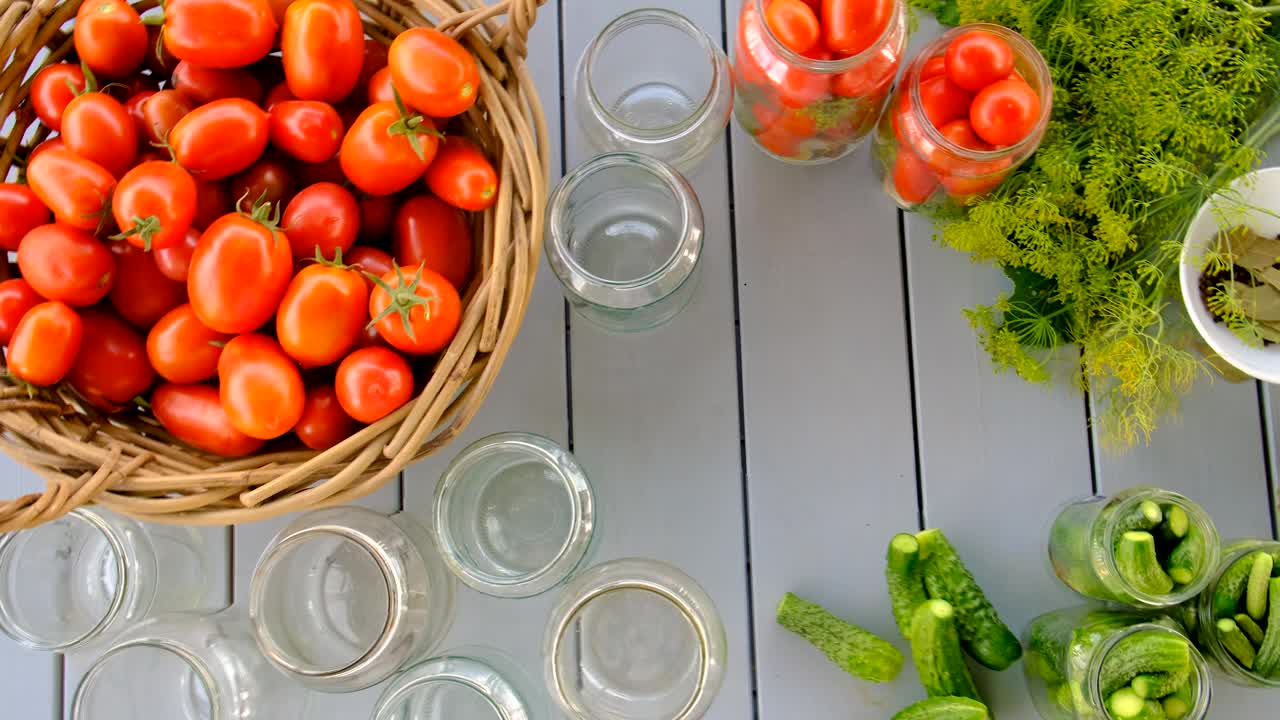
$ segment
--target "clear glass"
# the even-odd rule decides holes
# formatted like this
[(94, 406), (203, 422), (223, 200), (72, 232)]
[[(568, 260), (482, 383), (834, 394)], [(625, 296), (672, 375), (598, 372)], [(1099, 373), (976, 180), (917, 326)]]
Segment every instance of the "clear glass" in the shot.
[(74, 720), (300, 720), (305, 710), (305, 693), (268, 664), (255, 645), (247, 617), (234, 609), (212, 614), (182, 613), (159, 616), (127, 632), (112, 648), (95, 661), (83, 677), (75, 693), (70, 716)]
[[(1161, 608), (1177, 605), (1197, 595), (1209, 583), (1220, 556), (1220, 538), (1212, 520), (1199, 505), (1180, 494), (1149, 487), (1134, 487), (1111, 496), (1094, 496), (1069, 503), (1057, 514), (1050, 531), (1048, 554), (1055, 575), (1073, 590), (1087, 597), (1142, 607)], [(1188, 541), (1202, 543), (1203, 563), (1188, 583), (1174, 585), (1172, 592), (1158, 595), (1146, 593), (1130, 584), (1117, 570), (1114, 549), (1121, 531), (1120, 522), (1145, 501), (1154, 502), (1162, 507), (1177, 506), (1185, 512), (1189, 520)]]
[(158, 525), (145, 527), (136, 520), (97, 508), (80, 508), (42, 526), (0, 537), (0, 630), (28, 648), (57, 652), (106, 644), (125, 630), (151, 615), (172, 611), (206, 609), (210, 566), (207, 546), (193, 529)]
[(651, 329), (671, 320), (690, 301), (697, 284), (697, 271), (702, 252), (704, 230), (702, 209), (691, 186), (674, 168), (658, 160), (633, 153), (611, 153), (591, 159), (570, 172), (553, 191), (549, 200), (546, 252), (551, 268), (562, 284), (567, 298), (581, 317), (609, 331), (627, 332)]
[(1207, 663), (1191, 642), (1182, 626), (1167, 616), (1152, 613), (1101, 610), (1094, 605), (1051, 611), (1032, 620), (1024, 634), (1025, 657), (1024, 668), (1031, 697), (1039, 715), (1046, 720), (1071, 720), (1087, 718), (1109, 718), (1103, 695), (1101, 671), (1108, 655), (1122, 639), (1141, 633), (1156, 633), (1175, 636), (1187, 640), (1191, 662), (1189, 711), (1181, 720), (1199, 720), (1207, 715), (1212, 691), (1211, 680)]
[(457, 649), (425, 661), (399, 675), (382, 694), (372, 716), (372, 720), (549, 720), (550, 716), (545, 693), (531, 681), (515, 661), (493, 648), (466, 647)]
[(584, 134), (596, 152), (628, 151), (653, 156), (686, 173), (698, 165), (719, 141), (727, 125), (733, 101), (732, 80), (728, 59), (718, 43), (684, 17), (671, 11), (649, 8), (626, 13), (609, 24), (590, 44), (577, 65), (576, 111)]
[(434, 522), (445, 564), (464, 583), (482, 593), (502, 597), (528, 597), (542, 593), (564, 581), (585, 562), (596, 527), (597, 513), (593, 492), (583, 469), (569, 452), (547, 438), (527, 433), (504, 433), (483, 438), (462, 451), (451, 463), (437, 485), (433, 507)]
[(1232, 565), (1259, 550), (1271, 554), (1276, 562), (1275, 567), (1280, 568), (1280, 542), (1265, 540), (1239, 540), (1224, 546), (1222, 554), (1222, 559), (1205, 591), (1193, 603), (1196, 621), (1195, 636), (1199, 645), (1222, 671), (1229, 681), (1247, 687), (1280, 688), (1280, 677), (1265, 677), (1242, 665), (1226, 650), (1216, 629), (1216, 621), (1220, 618), (1215, 614), (1214, 601), (1222, 576)]
[[(909, 210), (960, 206), (995, 189), (1038, 148), (1048, 123), (1052, 108), (1053, 85), (1047, 65), (1037, 49), (1019, 33), (997, 25), (976, 23), (954, 28), (933, 41), (912, 59), (896, 89), (888, 110), (880, 119), (873, 143), (873, 163), (884, 190), (900, 207)], [(1013, 48), (1016, 72), (1029, 83), (1040, 99), (1040, 115), (1032, 131), (1018, 143), (988, 151), (971, 150), (948, 139), (927, 119), (920, 90), (925, 66), (931, 59), (943, 57), (948, 46), (955, 37), (971, 31), (987, 32), (1003, 39)]]
[(350, 692), (373, 686), (434, 649), (446, 634), (454, 613), (454, 580), (442, 562), (429, 532), (404, 513), (389, 517), (360, 507), (341, 507), (314, 511), (301, 516), (278, 534), (259, 561), (252, 580), (249, 611), (258, 645), (271, 662), (296, 681), (322, 692)]
[(763, 20), (765, 0), (743, 0), (734, 52), (735, 118), (759, 148), (770, 156), (794, 164), (819, 164), (833, 161), (852, 153), (872, 131), (887, 101), (907, 40), (906, 6), (902, 0), (894, 0), (892, 12), (878, 39), (859, 53), (842, 57), (823, 50), (808, 57), (796, 53), (782, 44)]
[(632, 558), (597, 565), (572, 581), (551, 614), (544, 640), (545, 674), (551, 697), (568, 716), (577, 720), (695, 720), (707, 713), (723, 681), (726, 659), (726, 641), (723, 625), (709, 595), (690, 577), (675, 567), (658, 561)]

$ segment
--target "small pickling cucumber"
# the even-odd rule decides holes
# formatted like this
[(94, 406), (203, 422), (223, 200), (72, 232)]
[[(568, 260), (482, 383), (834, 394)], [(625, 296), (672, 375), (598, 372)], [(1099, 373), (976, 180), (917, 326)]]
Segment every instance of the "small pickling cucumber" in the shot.
[(1003, 622), (953, 547), (940, 530), (930, 529), (917, 534), (924, 566), (923, 572), (926, 588), (931, 597), (944, 600), (955, 606), (958, 630), (963, 647), (978, 663), (997, 671), (1006, 669), (1021, 657), (1022, 649), (1017, 637)]
[(1242, 595), (1243, 595), (1256, 557), (1265, 553), (1260, 551), (1246, 555), (1236, 560), (1221, 574), (1214, 592), (1213, 601), (1214, 615), (1216, 619), (1225, 618), (1232, 618), (1236, 613)]
[(1126, 687), (1111, 693), (1106, 700), (1106, 708), (1111, 717), (1115, 720), (1134, 720), (1141, 717), (1146, 708), (1146, 701), (1131, 689)]
[(1165, 567), (1170, 578), (1176, 583), (1184, 585), (1191, 583), (1204, 569), (1205, 560), (1207, 553), (1207, 543), (1198, 531), (1190, 530), (1185, 535), (1174, 547), (1170, 553)]
[(1161, 566), (1157, 555), (1154, 537), (1147, 531), (1128, 531), (1121, 536), (1115, 551), (1115, 562), (1118, 574), (1137, 590), (1150, 595), (1163, 595), (1173, 591), (1174, 582)]
[(982, 702), (964, 697), (934, 697), (915, 703), (892, 716), (892, 720), (990, 720), (989, 710)]
[(1145, 699), (1159, 699), (1171, 694), (1188, 681), (1191, 670), (1190, 664), (1186, 669), (1180, 672), (1143, 673), (1135, 677), (1131, 683), (1131, 687), (1137, 694)]
[(1162, 506), (1164, 518), (1157, 528), (1155, 534), (1161, 539), (1174, 544), (1180, 539), (1186, 536), (1190, 528), (1190, 522), (1189, 517), (1183, 508), (1171, 503), (1167, 503)]
[(1168, 720), (1181, 720), (1189, 714), (1193, 706), (1194, 700), (1189, 682), (1179, 687), (1170, 695), (1162, 699), (1161, 705)]
[(1266, 617), (1269, 609), (1267, 599), (1269, 585), (1274, 564), (1272, 557), (1265, 553), (1257, 553), (1254, 557), (1245, 591), (1245, 602), (1247, 614), (1255, 620), (1260, 621)]
[(780, 625), (806, 639), (820, 650), (834, 663), (852, 675), (874, 682), (887, 682), (893, 680), (900, 671), (905, 658), (892, 644), (869, 632), (835, 616), (820, 606), (787, 592), (777, 607), (776, 620)]
[(1053, 699), (1057, 706), (1069, 712), (1074, 712), (1075, 708), (1073, 696), (1069, 683), (1064, 682), (1060, 684), (1049, 686), (1048, 691), (1049, 696)]
[(909, 639), (911, 617), (917, 607), (929, 599), (926, 593), (919, 558), (919, 543), (913, 534), (903, 533), (896, 535), (892, 538), (887, 551), (886, 578), (891, 607), (898, 627), (903, 637)]
[(1126, 509), (1121, 517), (1117, 518), (1113, 536), (1118, 538), (1126, 532), (1136, 530), (1151, 530), (1159, 525), (1165, 517), (1160, 505), (1150, 500), (1143, 500), (1133, 507)]
[(1185, 673), (1190, 666), (1190, 651), (1187, 639), (1171, 633), (1153, 630), (1136, 632), (1121, 639), (1111, 648), (1102, 662), (1100, 677), (1102, 695), (1107, 696), (1132, 682), (1139, 675), (1149, 673)]
[(1272, 578), (1269, 584), (1269, 611), (1266, 630), (1263, 643), (1258, 650), (1254, 670), (1263, 677), (1273, 678), (1280, 676), (1280, 578)]
[(1243, 667), (1251, 669), (1255, 666), (1256, 658), (1256, 652), (1254, 648), (1233, 619), (1225, 618), (1217, 621), (1216, 626), (1221, 643), (1226, 649)]
[(1237, 625), (1249, 640), (1256, 647), (1260, 647), (1264, 640), (1265, 634), (1263, 629), (1252, 618), (1245, 614), (1239, 613), (1234, 618)]
[(921, 683), (930, 697), (965, 697), (982, 702), (982, 698), (965, 662), (959, 639), (955, 612), (951, 604), (944, 600), (932, 599), (920, 605), (914, 612), (911, 622), (911, 650)]

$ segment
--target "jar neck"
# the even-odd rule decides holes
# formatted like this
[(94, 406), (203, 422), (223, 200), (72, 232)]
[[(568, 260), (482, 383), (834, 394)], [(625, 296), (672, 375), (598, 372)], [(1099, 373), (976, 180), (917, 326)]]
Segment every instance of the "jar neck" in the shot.
[(890, 21), (877, 39), (869, 46), (857, 54), (828, 61), (811, 58), (797, 53), (782, 43), (773, 30), (765, 20), (765, 10), (768, 0), (745, 0), (754, 4), (755, 16), (761, 29), (761, 34), (770, 52), (790, 66), (800, 68), (816, 74), (838, 74), (859, 66), (877, 56), (886, 45), (893, 44), (903, 39), (906, 28), (906, 4), (901, 0), (893, 0), (894, 8)]
[(71, 720), (95, 720), (100, 717), (116, 717), (128, 708), (121, 706), (126, 701), (141, 702), (129, 689), (142, 678), (154, 675), (156, 667), (164, 667), (164, 677), (151, 677), (165, 697), (152, 699), (157, 710), (165, 712), (165, 720), (228, 720), (230, 715), (224, 699), (231, 691), (220, 685), (214, 668), (202, 657), (199, 649), (170, 639), (140, 639), (117, 645), (95, 661), (77, 687), (71, 710)]
[(1108, 657), (1123, 640), (1142, 633), (1152, 633), (1177, 638), (1186, 642), (1191, 666), (1188, 681), (1190, 685), (1192, 698), (1188, 712), (1183, 716), (1183, 720), (1201, 720), (1206, 717), (1211, 697), (1211, 677), (1207, 663), (1188, 637), (1166, 625), (1149, 622), (1134, 625), (1115, 632), (1102, 641), (1091, 655), (1085, 678), (1085, 696), (1094, 711), (1102, 718), (1110, 718), (1106, 707), (1107, 697), (1103, 695), (1102, 671)]
[(494, 720), (543, 720), (546, 716), (546, 708), (539, 706), (533, 699), (537, 697), (531, 683), (514, 661), (492, 648), (468, 648), (452, 650), (444, 655), (426, 660), (404, 672), (384, 691), (375, 708), (373, 720), (394, 720), (400, 718), (406, 706), (413, 707), (418, 703), (435, 699), (439, 701), (445, 693), (463, 693), (482, 698), (492, 712)]
[[(1095, 520), (1090, 532), (1090, 552), (1095, 571), (1112, 592), (1116, 593), (1120, 599), (1151, 608), (1171, 607), (1195, 598), (1209, 583), (1220, 556), (1220, 539), (1214, 523), (1201, 507), (1184, 496), (1156, 488), (1135, 488), (1106, 504), (1104, 511)], [(1153, 503), (1163, 511), (1174, 506), (1187, 515), (1188, 529), (1183, 539), (1203, 543), (1203, 566), (1189, 583), (1179, 584), (1169, 594), (1155, 595), (1135, 587), (1118, 568), (1116, 549), (1124, 533), (1126, 520), (1139, 510), (1143, 503)]]

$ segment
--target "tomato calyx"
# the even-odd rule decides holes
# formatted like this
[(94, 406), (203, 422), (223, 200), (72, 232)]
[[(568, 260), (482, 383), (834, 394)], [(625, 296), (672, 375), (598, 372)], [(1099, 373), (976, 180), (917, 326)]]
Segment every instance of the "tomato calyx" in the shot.
[[(70, 79), (64, 78), (63, 82), (72, 93), (76, 97), (98, 91), (97, 78), (85, 62), (81, 60), (80, 67), (85, 79), (85, 84), (83, 89), (76, 88)], [(104, 86), (103, 90), (107, 89)]]
[(432, 316), (430, 304), (432, 300), (439, 300), (438, 296), (421, 296), (417, 294), (425, 264), (420, 264), (413, 281), (406, 283), (401, 267), (393, 261), (393, 268), (397, 277), (397, 287), (393, 288), (380, 277), (366, 271), (364, 274), (381, 289), (388, 294), (390, 301), (387, 307), (369, 322), (366, 327), (373, 327), (383, 319), (395, 312), (399, 315), (406, 333), (410, 339), (416, 342), (416, 338), (410, 319), (410, 313), (415, 307), (422, 306), (424, 313), (424, 320), (430, 320)]
[(248, 190), (236, 201), (237, 214), (264, 227), (271, 233), (273, 240), (279, 240), (280, 223), (282, 215), (280, 204), (264, 200), (268, 191), (264, 190), (247, 213), (241, 208), (250, 195)]
[(159, 217), (155, 215), (146, 217), (132, 216), (131, 221), (134, 225), (131, 229), (108, 237), (112, 240), (126, 240), (130, 237), (136, 235), (142, 238), (144, 243), (143, 250), (149, 252), (152, 248), (152, 241), (155, 235), (161, 232), (163, 228)]
[(426, 121), (422, 114), (410, 114), (398, 92), (393, 88), (394, 102), (400, 117), (386, 129), (388, 136), (404, 135), (408, 141), (416, 156), (421, 160), (426, 160), (425, 152), (418, 137), (421, 134), (433, 134), (443, 139), (444, 134), (435, 128), (421, 128)]
[(343, 251), (340, 246), (335, 248), (335, 255), (333, 261), (325, 258), (319, 245), (315, 246), (315, 255), (312, 259), (316, 264), (342, 270), (357, 270), (357, 266), (343, 263), (342, 256)]

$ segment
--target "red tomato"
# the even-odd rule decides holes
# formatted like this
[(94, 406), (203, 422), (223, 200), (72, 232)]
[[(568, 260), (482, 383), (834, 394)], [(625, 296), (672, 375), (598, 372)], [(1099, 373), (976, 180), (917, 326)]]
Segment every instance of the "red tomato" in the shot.
[(336, 184), (320, 183), (306, 188), (296, 195), (285, 210), (283, 222), (288, 231), (293, 257), (299, 259), (315, 258), (318, 250), (322, 258), (333, 259), (337, 250), (341, 249), (344, 253), (355, 244), (359, 228), (359, 208), (355, 198), (349, 191)]
[(394, 102), (395, 94), (389, 67), (384, 67), (373, 75), (369, 80), (367, 86), (367, 99), (370, 104), (381, 102)]
[(279, 24), (283, 24), (288, 7), (295, 1), (293, 0), (268, 0), (272, 10), (273, 15)]
[(186, 96), (197, 106), (207, 104), (216, 100), (231, 98), (240, 98), (256, 104), (262, 99), (263, 93), (262, 85), (255, 75), (245, 68), (211, 68), (199, 66), (185, 60), (179, 63), (173, 73), (170, 87)]
[(975, 93), (993, 82), (1007, 77), (1014, 71), (1014, 52), (1004, 39), (991, 33), (980, 30), (972, 30), (961, 34), (950, 42), (945, 52), (945, 65), (947, 78), (956, 85)]
[(169, 381), (176, 383), (190, 383), (201, 382), (215, 376), (223, 347), (233, 336), (211, 330), (201, 323), (189, 304), (182, 304), (172, 309), (156, 322), (149, 332), (146, 341), (146, 351), (149, 361), (159, 375)]
[(319, 163), (307, 163), (299, 161), (293, 164), (293, 171), (297, 186), (308, 186), (321, 183), (330, 183), (338, 185), (347, 185), (347, 179), (342, 170), (338, 157), (335, 155), (329, 159)]
[(30, 88), (29, 103), (42, 123), (54, 131), (60, 131), (61, 119), (66, 106), (79, 94), (86, 90), (86, 80), (82, 70), (79, 66), (69, 63), (60, 63), (46, 66), (35, 75)]
[(86, 309), (82, 315), (82, 337), (78, 354), (66, 377), (72, 387), (93, 406), (106, 412), (117, 411), (148, 390), (155, 379), (155, 372), (148, 362), (145, 341), (137, 331), (111, 312), (98, 309)]
[(281, 161), (270, 158), (265, 158), (256, 162), (249, 168), (232, 179), (230, 187), (232, 196), (236, 198), (237, 208), (243, 212), (250, 212), (253, 206), (262, 203), (270, 203), (276, 207), (282, 207), (291, 198), (293, 191), (293, 181), (288, 167)]
[(127, 243), (112, 243), (110, 250), (115, 261), (116, 275), (109, 297), (111, 303), (119, 314), (129, 322), (141, 328), (149, 328), (168, 312), (186, 301), (186, 286), (161, 274), (153, 254)]
[(265, 440), (278, 437), (292, 430), (302, 416), (305, 396), (305, 387), (299, 369), (273, 338), (257, 334), (243, 334), (227, 342), (218, 361), (219, 397), (231, 426), (250, 436)]
[(793, 135), (779, 124), (762, 130), (754, 135), (755, 140), (766, 150), (780, 157), (794, 157), (799, 151), (799, 145), (804, 140)]
[(129, 97), (124, 106), (136, 130), (136, 138), (139, 149), (146, 147), (150, 140), (148, 126), (143, 109), (147, 101), (158, 92), (154, 90), (143, 90)]
[(193, 221), (197, 200), (197, 188), (193, 179), (183, 168), (172, 162), (145, 162), (128, 171), (117, 185), (112, 200), (112, 210), (120, 231), (113, 239), (127, 239), (130, 244), (148, 250), (172, 247), (180, 242)]
[(125, 0), (90, 0), (79, 7), (73, 33), (75, 50), (80, 60), (98, 76), (108, 79), (123, 79), (134, 73), (141, 67), (148, 48), (147, 31), (138, 14)]
[(364, 42), (362, 65), (361, 70), (353, 95), (357, 97), (363, 97), (363, 90), (367, 88), (374, 74), (388, 65), (388, 46), (378, 39), (366, 38)]
[(951, 142), (963, 148), (981, 151), (990, 151), (993, 147), (978, 137), (968, 119), (961, 118), (947, 123), (940, 128), (940, 133)]
[(276, 334), (285, 352), (305, 368), (321, 366), (336, 362), (350, 351), (368, 320), (367, 311), (369, 290), (364, 279), (357, 271), (329, 264), (319, 263), (306, 266), (292, 280), (276, 314)]
[(185, 95), (175, 90), (167, 89), (158, 92), (151, 96), (142, 107), (144, 125), (149, 141), (155, 143), (165, 142), (175, 125), (195, 108), (196, 104)]
[(44, 301), (25, 279), (14, 278), (0, 282), (0, 345), (7, 345), (10, 341), (17, 326), (24, 315), (32, 308)]
[(861, 64), (836, 76), (832, 81), (832, 93), (841, 97), (865, 97), (877, 95), (886, 92), (896, 76), (898, 67), (898, 54), (890, 47), (885, 47)]
[(394, 85), (407, 105), (434, 118), (452, 117), (465, 111), (474, 105), (480, 90), (479, 67), (474, 57), (458, 41), (432, 28), (414, 27), (399, 34), (392, 43), (387, 56)]
[(380, 277), (393, 270), (395, 265), (392, 256), (383, 250), (362, 245), (359, 245), (351, 249), (350, 253), (344, 257), (344, 261), (350, 266), (361, 271), (370, 290), (374, 289), (375, 285), (369, 275)]
[(65, 147), (61, 137), (55, 135), (48, 138), (34, 147), (28, 155), (27, 162), (29, 167), (31, 162), (40, 154), (52, 149)]
[[(1009, 172), (1005, 170), (999, 170), (992, 174), (974, 177), (956, 174), (941, 176), (941, 182), (949, 196), (963, 203), (972, 198), (984, 195), (996, 189), (1008, 176)], [(1007, 161), (1004, 166), (1008, 167)]]
[(781, 104), (793, 108), (801, 108), (829, 97), (832, 82), (829, 75), (809, 72), (779, 58), (771, 48), (763, 27), (753, 5), (748, 5), (741, 17), (739, 25), (739, 47), (738, 64), (740, 81), (747, 84), (764, 86), (776, 95)]
[(370, 296), (369, 313), (380, 334), (394, 347), (409, 354), (433, 354), (445, 348), (453, 338), (460, 324), (461, 304), (458, 292), (444, 277), (424, 266), (411, 269), (412, 279), (405, 275), (405, 269), (397, 267), (382, 276)]
[(281, 38), (282, 54), (286, 79), (291, 92), (299, 99), (336, 103), (350, 94), (357, 84), (364, 60), (365, 48), (363, 28), (359, 13), (351, 0), (295, 0), (285, 14)]
[(154, 92), (159, 90), (159, 83), (157, 79), (149, 75), (145, 75), (140, 72), (126, 80), (108, 84), (100, 89), (115, 99), (123, 103), (136, 94), (143, 92)]
[(270, 52), (279, 26), (267, 0), (169, 0), (165, 6), (164, 43), (175, 57), (209, 68), (229, 68), (242, 67), (257, 62)]
[(58, 301), (47, 301), (34, 306), (22, 317), (12, 335), (6, 354), (9, 373), (16, 378), (38, 386), (53, 385), (62, 380), (70, 370), (80, 349), (83, 327), (80, 316), (70, 306)]
[(343, 140), (344, 130), (342, 119), (331, 105), (322, 102), (293, 100), (278, 102), (270, 112), (269, 129), (271, 143), (284, 152), (306, 163), (319, 163), (334, 157), (340, 148)]
[(272, 87), (268, 92), (263, 102), (263, 107), (268, 113), (272, 113), (277, 105), (283, 102), (298, 100), (290, 91), (286, 82), (282, 81)]
[(179, 439), (198, 449), (225, 457), (238, 457), (251, 454), (263, 445), (263, 441), (249, 436), (235, 429), (221, 405), (218, 388), (205, 385), (191, 385), (161, 384), (152, 392), (151, 405), (156, 418), (166, 430)]
[(137, 132), (128, 112), (120, 102), (103, 93), (94, 92), (82, 95), (74, 99), (65, 109), (62, 120), (61, 135), (66, 148), (83, 158), (98, 164), (116, 177), (123, 175), (134, 162), (137, 155)]
[(413, 397), (413, 378), (410, 366), (402, 356), (391, 350), (381, 347), (369, 347), (354, 351), (342, 361), (337, 370), (335, 381), (335, 391), (342, 410), (351, 417), (363, 423), (373, 423), (385, 417), (401, 407)]
[(900, 198), (907, 203), (914, 204), (923, 202), (930, 197), (939, 184), (939, 180), (922, 159), (907, 147), (899, 147), (893, 172), (894, 186)]
[(152, 253), (155, 263), (161, 274), (170, 280), (181, 283), (184, 292), (190, 261), (201, 236), (201, 231), (191, 226), (184, 234), (182, 240), (177, 244), (168, 248), (156, 249)]
[(52, 211), (57, 221), (75, 228), (90, 230), (96, 229), (103, 220), (115, 181), (110, 172), (94, 162), (87, 160), (64, 148), (55, 148), (41, 153), (28, 161), (27, 180), (30, 188), (47, 208)]
[(983, 88), (974, 99), (969, 112), (970, 121), (976, 133), (984, 140), (996, 146), (1008, 146), (1019, 142), (1030, 134), (1039, 120), (1041, 105), (1039, 97), (1029, 84), (1022, 81), (1005, 79), (993, 83)]
[(416, 267), (422, 264), (442, 275), (459, 291), (465, 290), (470, 275), (472, 262), (472, 239), (466, 220), (459, 210), (430, 195), (419, 195), (407, 199), (397, 212), (393, 237), (393, 244), (396, 262), (403, 267)]
[(147, 51), (144, 58), (144, 66), (152, 72), (155, 77), (170, 77), (179, 61), (172, 53), (162, 39), (163, 27), (159, 25), (147, 25)]
[[(403, 189), (418, 179), (433, 161), (440, 143), (438, 134), (430, 118), (419, 116), (404, 117), (394, 103), (377, 103), (364, 110), (350, 128), (343, 140), (339, 155), (343, 171), (356, 187), (371, 195), (388, 195)], [(420, 153), (415, 150), (415, 142)]]
[(973, 97), (971, 93), (953, 84), (946, 77), (934, 77), (920, 82), (919, 93), (926, 118), (936, 128), (940, 128), (950, 121), (967, 116)]
[(355, 421), (341, 408), (334, 385), (322, 385), (308, 390), (304, 404), (303, 415), (293, 430), (302, 443), (313, 450), (323, 450), (331, 447), (351, 435), (355, 428)]
[(233, 214), (225, 215), (207, 228), (190, 262), (187, 286), (191, 304), (201, 321), (211, 329), (234, 334), (252, 332), (267, 322), (275, 311), (292, 277), (293, 261), (288, 238), (285, 233), (265, 223), (266, 206), (261, 206), (251, 218)]
[(776, 39), (782, 44), (794, 52), (802, 55), (808, 53), (818, 45), (821, 37), (821, 29), (818, 17), (813, 8), (802, 0), (770, 0), (765, 11), (765, 18), (769, 28)]
[(225, 182), (211, 181), (195, 178), (197, 190), (197, 204), (192, 223), (194, 227), (202, 229), (206, 228), (223, 215), (234, 210), (234, 199), (231, 195), (229, 185)]
[(195, 176), (205, 180), (218, 179), (232, 175), (248, 168), (261, 156), (268, 142), (268, 125), (266, 113), (249, 101), (236, 98), (215, 101), (197, 108), (180, 120), (170, 134), (169, 139), (178, 162)]
[(830, 50), (843, 55), (855, 55), (869, 48), (884, 34), (896, 11), (896, 3), (891, 0), (823, 0), (821, 18), (825, 43)]
[[(360, 215), (359, 242), (369, 244), (382, 244), (390, 238), (397, 207), (395, 198), (388, 196), (366, 196), (359, 200)], [(390, 269), (389, 263), (386, 269)]]
[(465, 210), (478, 211), (491, 207), (497, 201), (498, 179), (496, 171), (480, 149), (473, 142), (459, 135), (451, 135), (445, 139), (436, 155), (435, 159), (428, 167), (425, 174), (426, 183), (435, 195), (450, 204)]
[(91, 235), (81, 230), (63, 225), (45, 225), (34, 229), (25, 236), (17, 253), (19, 269), (22, 275), (42, 297), (76, 306), (93, 305), (108, 294), (115, 276), (115, 263), (109, 250)]
[(13, 183), (0, 183), (0, 217), (4, 217), (4, 224), (0, 226), (0, 249), (11, 251), (18, 250), (20, 242), (29, 231), (39, 226), (51, 223), (51, 214), (32, 190), (25, 185)]
[(930, 78), (944, 75), (946, 71), (946, 62), (944, 56), (935, 56), (926, 61), (920, 72), (919, 78), (921, 82)]

